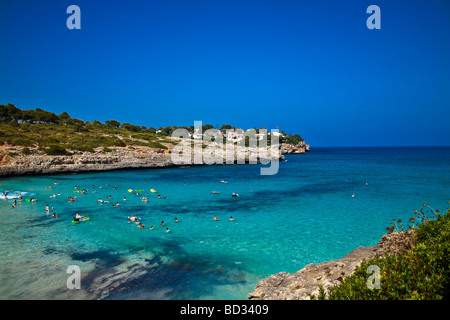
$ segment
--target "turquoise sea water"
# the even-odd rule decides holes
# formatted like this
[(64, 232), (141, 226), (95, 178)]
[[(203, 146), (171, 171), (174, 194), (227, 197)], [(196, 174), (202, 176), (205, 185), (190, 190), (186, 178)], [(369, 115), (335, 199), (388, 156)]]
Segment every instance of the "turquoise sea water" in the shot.
[[(450, 148), (314, 148), (308, 155), (286, 155), (287, 162), (280, 163), (279, 173), (273, 176), (260, 176), (260, 165), (208, 166), (185, 168), (119, 171), (83, 174), (0, 178), (0, 193), (9, 190), (9, 199), (18, 195), (13, 192), (24, 192), (24, 198), (36, 197), (38, 202), (17, 201), (16, 207), (12, 208), (13, 199), (0, 200), (0, 299), (247, 299), (247, 294), (252, 292), (258, 280), (278, 272), (295, 272), (307, 265), (339, 258), (357, 247), (376, 244), (393, 219), (407, 220), (426, 203), (435, 209), (446, 210), (450, 196)], [(68, 265), (78, 265), (81, 271), (81, 290), (69, 290), (66, 285)], [(141, 230), (126, 218), (134, 214), (142, 219), (146, 228)], [(90, 217), (90, 221), (74, 225), (70, 222), (76, 213)], [(46, 214), (47, 203), (60, 217), (53, 218)], [(74, 193), (75, 185), (88, 190), (85, 195)], [(130, 188), (144, 191), (138, 196), (128, 192)], [(146, 204), (140, 200), (147, 192), (149, 200)], [(76, 202), (68, 202), (68, 196), (77, 196)], [(96, 201), (100, 198), (111, 202), (101, 204)], [(233, 192), (239, 193), (239, 198), (230, 197)], [(213, 221), (215, 215), (221, 220)], [(221, 193), (212, 194), (212, 189)], [(231, 215), (235, 221), (228, 221)]]

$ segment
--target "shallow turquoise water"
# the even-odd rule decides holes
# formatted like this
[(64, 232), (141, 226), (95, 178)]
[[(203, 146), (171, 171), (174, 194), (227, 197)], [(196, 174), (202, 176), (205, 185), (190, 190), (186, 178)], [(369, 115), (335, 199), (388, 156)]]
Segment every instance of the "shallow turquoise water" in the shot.
[[(433, 208), (443, 211), (448, 207), (450, 184), (450, 148), (431, 148), (315, 148), (309, 154), (285, 156), (288, 161), (281, 163), (278, 174), (271, 176), (259, 176), (260, 165), (212, 166), (166, 169), (119, 171), (87, 174), (15, 177), (0, 179), (0, 192), (10, 190), (9, 197), (14, 196), (14, 191), (26, 192), (24, 198), (36, 197), (38, 202), (17, 201), (17, 206), (12, 209), (12, 199), (0, 200), (0, 299), (245, 299), (261, 278), (283, 271), (296, 272), (306, 265), (339, 258), (357, 247), (375, 244), (394, 218), (406, 221), (426, 202)], [(66, 286), (68, 265), (78, 265), (81, 270), (81, 290), (69, 290)], [(133, 214), (142, 218), (146, 228), (141, 230), (126, 219)], [(128, 192), (129, 188), (148, 191), (149, 202), (143, 203), (141, 197)], [(71, 220), (76, 212), (90, 217), (90, 221), (72, 225)], [(50, 218), (44, 209), (48, 203), (59, 214), (59, 218)], [(75, 185), (88, 190), (86, 195), (73, 193)], [(68, 196), (77, 196), (77, 202), (67, 202)], [(100, 198), (111, 202), (102, 204), (96, 202)], [(240, 198), (230, 197), (236, 191)], [(168, 199), (157, 199), (159, 193)], [(158, 225), (163, 219), (165, 227)], [(212, 189), (221, 194), (211, 194)], [(152, 187), (158, 193), (150, 193)], [(221, 221), (213, 221), (215, 215)], [(231, 215), (236, 221), (228, 221)]]

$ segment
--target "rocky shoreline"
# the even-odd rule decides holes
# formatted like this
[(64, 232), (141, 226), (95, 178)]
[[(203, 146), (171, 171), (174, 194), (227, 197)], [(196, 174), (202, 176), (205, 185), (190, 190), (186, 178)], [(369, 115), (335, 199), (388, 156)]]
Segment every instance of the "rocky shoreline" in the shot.
[(293, 274), (283, 272), (269, 276), (259, 281), (256, 286), (254, 292), (248, 294), (248, 300), (310, 300), (311, 295), (318, 297), (319, 291), (319, 286), (321, 286), (326, 290), (331, 287), (337, 285), (346, 277), (352, 274), (357, 266), (361, 265), (363, 259), (368, 260), (373, 257), (377, 256), (394, 255), (399, 254), (413, 247), (414, 230), (390, 233), (383, 235), (379, 243), (373, 246), (365, 247), (359, 247), (349, 253), (340, 259), (330, 261), (316, 264), (310, 264)]
[[(31, 175), (52, 174), (75, 173), (103, 171), (131, 169), (165, 168), (212, 164), (214, 162), (209, 160), (209, 155), (205, 154), (201, 163), (193, 163), (194, 153), (192, 148), (191, 163), (175, 164), (171, 156), (173, 145), (166, 150), (146, 147), (124, 148), (117, 148), (111, 152), (106, 153), (99, 150), (93, 153), (89, 152), (77, 152), (70, 155), (48, 155), (40, 153), (34, 153), (27, 155), (22, 154), (19, 147), (3, 147), (0, 151), (0, 176), (10, 176)], [(256, 162), (284, 159), (283, 153), (306, 153), (306, 144), (303, 143), (296, 146), (283, 144), (277, 154), (271, 155), (270, 147), (265, 150), (266, 158), (258, 157)], [(256, 154), (261, 154), (257, 148), (251, 148), (235, 147), (235, 154), (240, 152), (244, 155), (246, 163), (249, 163), (249, 159)], [(223, 160), (223, 164), (227, 164), (224, 153)]]

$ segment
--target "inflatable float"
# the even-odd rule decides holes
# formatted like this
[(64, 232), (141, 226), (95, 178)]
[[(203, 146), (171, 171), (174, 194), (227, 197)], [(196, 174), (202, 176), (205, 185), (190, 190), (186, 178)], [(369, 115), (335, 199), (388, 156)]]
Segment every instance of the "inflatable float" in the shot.
[(90, 220), (90, 219), (89, 217), (85, 217), (77, 221), (74, 221), (73, 219), (72, 224), (77, 224), (81, 222)]

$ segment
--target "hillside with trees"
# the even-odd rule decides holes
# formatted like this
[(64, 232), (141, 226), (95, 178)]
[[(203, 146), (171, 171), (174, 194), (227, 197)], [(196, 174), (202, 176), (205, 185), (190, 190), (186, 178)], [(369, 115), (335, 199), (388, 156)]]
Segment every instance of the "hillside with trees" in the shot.
[[(123, 148), (148, 147), (162, 150), (166, 150), (178, 142), (170, 138), (173, 131), (180, 128), (186, 129), (189, 133), (194, 133), (194, 126), (168, 126), (159, 128), (140, 126), (128, 123), (122, 123), (113, 119), (107, 120), (103, 123), (98, 120), (86, 121), (71, 117), (67, 112), (57, 114), (38, 108), (31, 110), (23, 110), (11, 104), (0, 105), (0, 146), (9, 147), (21, 147), (21, 154), (29, 154), (33, 153), (53, 155), (69, 155), (82, 152), (109, 152), (116, 148)], [(287, 135), (280, 136), (280, 142), (295, 144), (304, 141), (299, 134)], [(227, 129), (238, 129), (228, 124), (224, 124), (218, 129), (225, 133)], [(211, 124), (202, 125), (202, 131), (215, 128)], [(14, 156), (14, 151), (9, 156)]]

